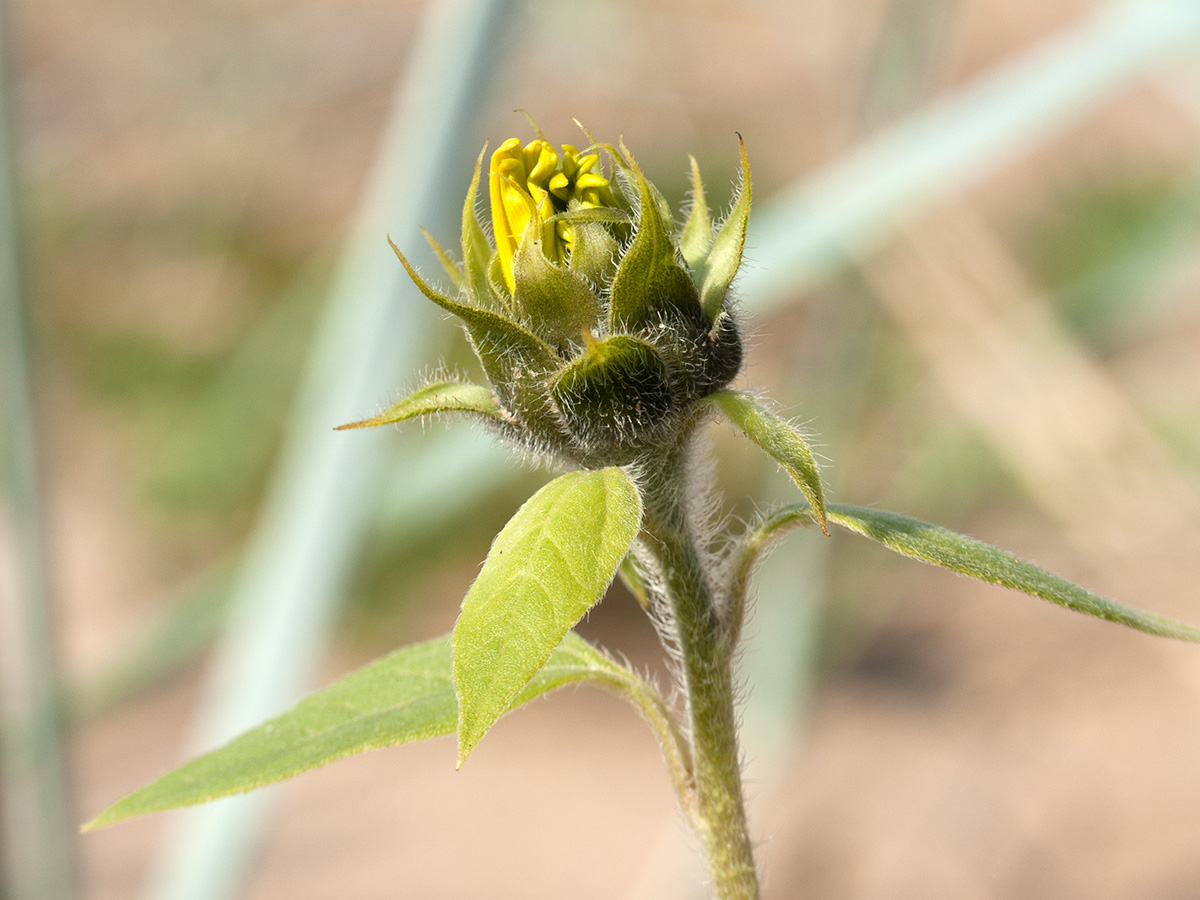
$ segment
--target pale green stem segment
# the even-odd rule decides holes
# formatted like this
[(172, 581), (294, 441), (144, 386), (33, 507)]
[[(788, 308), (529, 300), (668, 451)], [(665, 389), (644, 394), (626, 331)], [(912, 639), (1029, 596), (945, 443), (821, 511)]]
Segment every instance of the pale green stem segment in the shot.
[[(343, 678), (279, 716), (243, 734), (226, 745), (189, 762), (110, 806), (83, 828), (90, 830), (142, 814), (201, 803), (264, 786), (361, 752), (451, 734), (457, 725), (457, 712), (452, 675), (450, 637), (446, 636), (400, 649)], [(678, 790), (685, 790), (690, 778), (690, 761), (685, 739), (662, 699), (648, 683), (571, 632), (508, 708), (512, 710), (543, 694), (572, 683), (588, 683), (611, 689), (628, 699), (647, 720), (660, 740)]]
[[(609, 667), (604, 676), (593, 679), (595, 683), (607, 687), (622, 696), (638, 710), (657, 738), (671, 777), (674, 790), (692, 828), (699, 829), (699, 814), (696, 803), (694, 764), (691, 747), (678, 720), (656, 689), (629, 668), (614, 661), (588, 644), (589, 651), (605, 660)], [(576, 637), (573, 631), (569, 637)]]
[(732, 424), (741, 430), (755, 443), (773, 457), (795, 482), (807, 499), (823, 531), (828, 534), (825, 523), (826, 509), (819, 471), (812, 451), (801, 432), (794, 426), (746, 394), (738, 391), (721, 390), (707, 398)]
[[(903, 555), (986, 582), (1016, 590), (1080, 613), (1124, 625), (1152, 635), (1200, 643), (1200, 628), (1176, 620), (1104, 598), (1000, 548), (929, 523), (888, 512), (841, 505), (828, 506), (828, 520), (848, 530), (878, 542)], [(744, 537), (734, 566), (731, 601), (744, 603), (746, 584), (759, 557), (774, 539), (794, 527), (817, 522), (811, 509), (797, 506), (785, 508), (771, 515)]]
[(642, 535), (643, 547), (659, 564), (672, 622), (682, 662), (694, 772), (694, 792), (680, 798), (694, 807), (693, 825), (703, 844), (719, 900), (758, 900), (760, 894), (743, 799), (737, 734), (731, 647), (725, 637), (714, 584), (702, 558), (687, 509), (686, 449), (680, 448), (642, 481), (645, 510)]
[(447, 412), (468, 412), (503, 422), (507, 421), (502, 406), (489, 388), (465, 382), (447, 381), (425, 386), (395, 404), (383, 413), (367, 419), (338, 426), (336, 430), (355, 429), (390, 424), (425, 415)]
[(602, 598), (637, 535), (643, 510), (638, 489), (624, 469), (612, 467), (599, 470), (572, 472), (552, 480), (527, 501), (497, 536), (477, 579), (467, 593), (453, 633), (454, 679), (459, 707), (458, 735), (459, 765), (535, 674), (577, 621)]

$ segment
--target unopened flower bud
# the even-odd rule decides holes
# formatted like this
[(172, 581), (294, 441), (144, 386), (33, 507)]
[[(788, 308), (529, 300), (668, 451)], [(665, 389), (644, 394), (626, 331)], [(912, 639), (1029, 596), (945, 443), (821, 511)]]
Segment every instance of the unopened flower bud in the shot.
[(732, 382), (741, 367), (742, 346), (727, 294), (741, 259), (749, 207), (749, 171), (742, 151), (743, 177), (731, 214), (714, 230), (694, 164), (694, 203), (684, 225), (677, 229), (670, 207), (624, 146), (554, 147), (541, 135), (526, 145), (509, 138), (491, 155), (488, 175), (494, 248), (488, 241), (474, 211), (483, 153), (463, 208), (462, 271), (454, 270), (463, 295), (455, 301), (416, 279), (426, 295), (461, 318), (505, 414), (509, 435), (528, 447), (585, 467), (620, 465), (644, 459), (681, 440), (695, 426), (697, 402)]

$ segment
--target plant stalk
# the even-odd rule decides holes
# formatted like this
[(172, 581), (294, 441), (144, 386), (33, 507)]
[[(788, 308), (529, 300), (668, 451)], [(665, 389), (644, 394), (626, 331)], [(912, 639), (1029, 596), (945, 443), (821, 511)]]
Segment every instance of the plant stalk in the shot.
[(684, 441), (668, 460), (659, 460), (644, 480), (643, 546), (658, 561), (667, 608), (662, 613), (668, 632), (664, 637), (677, 643), (687, 710), (694, 771), (693, 796), (679, 798), (696, 812), (693, 822), (704, 847), (718, 900), (760, 900), (760, 890), (746, 818), (737, 738), (732, 665), (733, 650), (724, 634), (731, 624), (723, 622), (713, 575), (705, 564), (706, 555), (698, 541), (694, 512), (703, 505), (692, 500), (695, 487), (687, 477), (689, 441)]

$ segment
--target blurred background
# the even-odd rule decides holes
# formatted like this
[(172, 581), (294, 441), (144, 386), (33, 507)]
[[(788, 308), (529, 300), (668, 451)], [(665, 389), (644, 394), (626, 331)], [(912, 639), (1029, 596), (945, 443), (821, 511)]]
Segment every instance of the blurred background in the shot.
[[(494, 534), (547, 474), (528, 470), (466, 422), (333, 435), (332, 426), (376, 412), (439, 363), (473, 374), (460, 333), (404, 282), (384, 235), (436, 272), (417, 225), (453, 247), (470, 164), (484, 142), (531, 136), (522, 108), (557, 142), (584, 143), (571, 116), (605, 140), (623, 138), (675, 205), (686, 199), (687, 153), (697, 156), (715, 210), (732, 196), (740, 131), (753, 164), (755, 209), (739, 294), (752, 337), (743, 385), (762, 388), (816, 436), (833, 500), (896, 510), (998, 543), (1111, 597), (1200, 622), (1200, 7), (1192, 0), (998, 2), (994, 0), (476, 0), (14, 1), (3, 10), (6, 190), (2, 210), (0, 656), (5, 730), (0, 759), (0, 896), (5, 900), (294, 898), (700, 898), (703, 880), (650, 732), (618, 700), (588, 689), (558, 693), (501, 723), (457, 774), (450, 739), (358, 756), (254, 796), (75, 836), (76, 826), (131, 789), (382, 652), (447, 631)], [(770, 898), (1198, 898), (1200, 882), (1200, 654), (910, 562), (852, 536), (790, 536), (764, 569), (743, 670), (752, 820)], [(714, 429), (717, 474), (735, 516), (801, 498), (749, 445)], [(637, 604), (616, 587), (579, 630), (662, 677), (654, 637)]]

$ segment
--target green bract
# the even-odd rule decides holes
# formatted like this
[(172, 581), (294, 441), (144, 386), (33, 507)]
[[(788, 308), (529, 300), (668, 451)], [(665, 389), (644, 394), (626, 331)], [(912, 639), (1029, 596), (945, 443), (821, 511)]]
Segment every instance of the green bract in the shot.
[(743, 148), (742, 182), (729, 217), (714, 230), (698, 179), (689, 219), (677, 228), (669, 207), (624, 146), (562, 147), (559, 153), (542, 137), (524, 146), (510, 138), (491, 156), (488, 190), (495, 247), (489, 243), (475, 208), (485, 153), (481, 152), (464, 206), (461, 270), (435, 245), (458, 291), (457, 298), (441, 293), (418, 276), (397, 248), (396, 252), (423, 293), (461, 319), (494, 392), (501, 432), (524, 447), (574, 466), (597, 468), (648, 461), (665, 448), (678, 445), (696, 427), (698, 402), (729, 384), (740, 370), (743, 348), (727, 295), (740, 261), (749, 209), (750, 175)]

